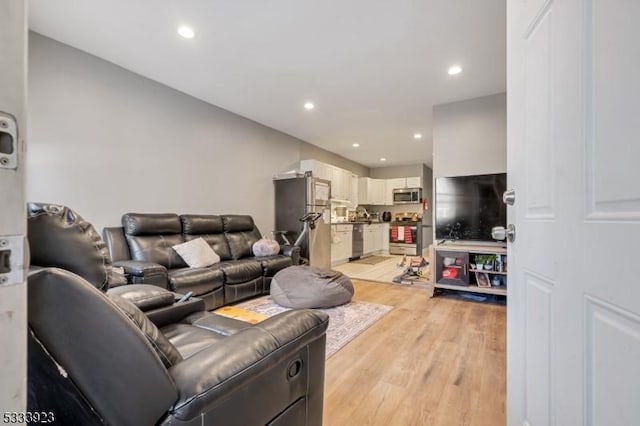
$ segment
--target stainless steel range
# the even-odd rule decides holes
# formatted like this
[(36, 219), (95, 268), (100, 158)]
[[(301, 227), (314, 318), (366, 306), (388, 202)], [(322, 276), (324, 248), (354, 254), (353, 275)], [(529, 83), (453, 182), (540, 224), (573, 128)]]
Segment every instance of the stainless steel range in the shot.
[(389, 253), (399, 255), (411, 255), (413, 256), (422, 255), (422, 222), (409, 218), (405, 220), (398, 220), (390, 223), (389, 234)]

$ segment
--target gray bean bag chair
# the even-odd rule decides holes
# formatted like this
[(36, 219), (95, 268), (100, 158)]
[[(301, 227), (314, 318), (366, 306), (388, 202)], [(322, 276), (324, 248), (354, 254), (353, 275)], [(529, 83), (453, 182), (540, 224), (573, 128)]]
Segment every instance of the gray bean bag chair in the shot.
[(340, 272), (312, 267), (305, 265), (288, 267), (276, 273), (271, 283), (270, 293), (275, 302), (282, 306), (293, 308), (327, 308), (347, 303), (351, 300), (354, 293), (354, 288), (350, 278)]

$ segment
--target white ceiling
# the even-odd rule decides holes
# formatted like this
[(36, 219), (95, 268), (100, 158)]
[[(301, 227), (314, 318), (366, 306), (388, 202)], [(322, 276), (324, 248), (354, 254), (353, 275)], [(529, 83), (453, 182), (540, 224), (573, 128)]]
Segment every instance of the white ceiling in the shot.
[[(506, 0), (121, 0), (30, 0), (30, 29), (107, 60), (125, 68), (188, 94), (299, 138), (369, 167), (420, 163), (432, 164), (432, 107), (439, 104), (501, 92), (506, 89)], [(187, 24), (195, 30), (197, 36), (190, 41), (179, 37), (175, 31), (180, 24)], [(447, 75), (447, 67), (459, 63), (465, 70), (455, 78)], [(302, 106), (309, 99), (317, 105), (313, 111), (305, 111)], [(413, 140), (415, 131), (424, 134), (422, 140)], [(352, 148), (354, 142), (360, 143), (360, 148)]]

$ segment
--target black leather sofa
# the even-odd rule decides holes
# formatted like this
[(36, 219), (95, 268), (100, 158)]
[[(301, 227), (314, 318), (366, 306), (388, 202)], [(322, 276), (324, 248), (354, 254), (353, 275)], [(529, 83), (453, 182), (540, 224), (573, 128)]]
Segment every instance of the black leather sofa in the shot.
[[(321, 312), (310, 310), (293, 310), (272, 317), (256, 325), (252, 325), (204, 311), (204, 304), (166, 305), (166, 294), (174, 298), (169, 290), (142, 284), (108, 288), (115, 276), (103, 242), (90, 224), (65, 206), (30, 203), (28, 225), (29, 246), (35, 267), (28, 280), (28, 317), (29, 329), (28, 364), (28, 410), (54, 412), (58, 424), (177, 425), (322, 425), (325, 352), (325, 334), (329, 318)], [(164, 311), (162, 324), (157, 326), (132, 301), (153, 309), (160, 303)]]
[[(263, 257), (254, 257), (251, 246), (262, 237), (251, 216), (245, 215), (193, 215), (128, 213), (122, 216), (122, 227), (108, 227), (103, 230), (103, 236), (114, 264), (124, 269), (131, 283), (153, 284), (180, 293), (192, 292), (196, 296), (204, 300), (208, 310), (249, 298), (268, 293), (272, 277), (280, 270), (299, 262), (299, 247), (283, 246), (280, 254)], [(206, 268), (189, 268), (171, 246), (202, 237), (221, 258), (221, 262)]]

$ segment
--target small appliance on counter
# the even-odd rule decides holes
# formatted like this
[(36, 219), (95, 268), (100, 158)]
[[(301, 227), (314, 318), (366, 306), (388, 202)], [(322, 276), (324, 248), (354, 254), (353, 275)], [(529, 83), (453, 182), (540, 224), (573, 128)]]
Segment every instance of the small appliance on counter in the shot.
[(337, 206), (332, 209), (331, 222), (334, 223), (338, 223), (347, 222), (348, 220), (348, 214), (347, 207), (343, 206)]
[(390, 222), (392, 218), (392, 215), (390, 211), (386, 211), (382, 213), (382, 221), (386, 222)]
[(382, 221), (380, 219), (381, 214), (378, 212), (371, 212), (369, 215), (369, 221), (374, 222), (378, 222)]
[(370, 220), (370, 213), (363, 206), (359, 206), (356, 208), (355, 215), (355, 221), (366, 221)]

